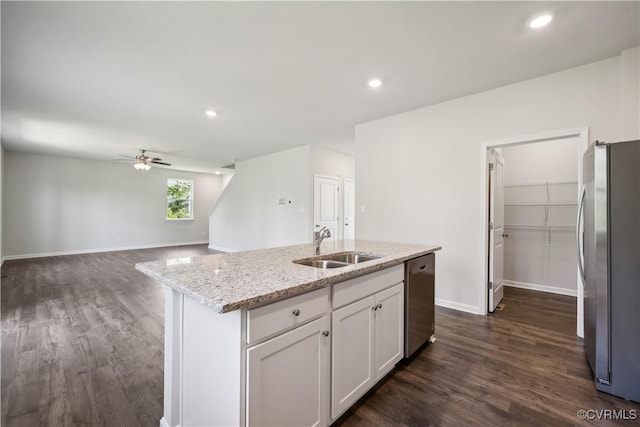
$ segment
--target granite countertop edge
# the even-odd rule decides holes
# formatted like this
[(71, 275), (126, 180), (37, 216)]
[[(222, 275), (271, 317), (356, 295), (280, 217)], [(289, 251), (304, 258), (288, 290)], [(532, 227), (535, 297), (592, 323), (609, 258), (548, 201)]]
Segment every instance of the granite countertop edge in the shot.
[[(360, 276), (401, 264), (408, 260), (438, 251), (442, 247), (421, 245), (422, 249), (413, 251), (409, 254), (394, 256), (385, 256), (371, 263), (367, 262), (346, 267), (345, 270), (340, 269), (331, 269), (329, 276), (304, 280), (297, 284), (286, 288), (269, 291), (244, 298), (240, 297), (232, 300), (222, 297), (216, 298), (208, 297), (188, 286), (181, 284), (184, 280), (168, 277), (158, 272), (155, 266), (162, 261), (154, 262), (136, 263), (135, 268), (139, 271), (177, 292), (181, 293), (212, 309), (216, 312), (222, 314), (242, 309), (250, 309), (305, 293)], [(212, 257), (217, 255), (206, 255), (198, 258)], [(306, 257), (310, 258), (323, 257), (321, 255)], [(298, 266), (302, 268), (313, 268), (305, 266)], [(234, 254), (242, 254), (241, 251)], [(334, 252), (322, 254), (327, 255)]]

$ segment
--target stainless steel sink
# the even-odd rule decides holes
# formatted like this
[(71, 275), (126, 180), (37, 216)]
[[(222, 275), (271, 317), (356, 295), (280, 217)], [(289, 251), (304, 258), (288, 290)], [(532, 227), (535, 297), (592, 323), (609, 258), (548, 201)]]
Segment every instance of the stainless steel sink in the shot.
[(351, 252), (346, 253), (330, 254), (321, 257), (323, 259), (344, 262), (350, 264), (356, 264), (380, 258), (380, 256), (377, 256), (363, 253)]
[(353, 252), (344, 252), (342, 253), (338, 253), (323, 255), (312, 258), (297, 260), (292, 261), (298, 264), (325, 269), (330, 268), (338, 268), (373, 260), (382, 257), (365, 253)]
[(332, 260), (318, 259), (308, 259), (304, 260), (297, 260), (293, 262), (298, 264), (305, 265), (317, 268), (329, 269), (330, 268), (338, 268), (347, 266), (351, 264), (344, 262), (336, 261)]

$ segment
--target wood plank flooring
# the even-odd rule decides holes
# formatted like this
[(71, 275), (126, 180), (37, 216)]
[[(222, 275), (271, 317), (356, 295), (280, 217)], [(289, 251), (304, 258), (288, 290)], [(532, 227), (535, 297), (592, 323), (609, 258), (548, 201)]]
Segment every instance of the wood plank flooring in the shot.
[[(426, 348), (411, 362), (400, 367), (379, 387), (337, 424), (348, 426), (572, 426), (594, 425), (603, 426), (640, 425), (640, 405), (596, 392), (581, 341), (576, 335), (576, 298), (506, 287), (503, 310), (487, 316), (476, 316), (436, 306), (436, 342)], [(628, 418), (638, 417), (633, 420), (579, 420), (576, 414), (579, 410), (624, 409)]]
[(157, 426), (162, 415), (163, 395), (163, 370), (164, 298), (162, 287), (156, 282), (135, 270), (134, 263), (169, 258), (215, 253), (204, 245), (5, 261), (2, 268), (1, 298), (2, 322), (1, 360), (2, 426)]
[[(7, 261), (2, 265), (1, 304), (2, 314), (1, 363), (1, 426), (157, 426), (162, 413), (163, 391), (163, 331), (164, 305), (161, 285), (133, 269), (136, 262), (212, 253), (205, 245)], [(504, 311), (488, 316), (476, 316), (442, 308), (436, 308), (436, 341), (410, 362), (401, 366), (338, 423), (344, 426), (482, 426), (639, 425), (640, 421), (581, 421), (575, 416), (578, 409), (615, 409), (636, 410), (640, 420), (640, 406), (595, 391), (580, 340), (575, 337), (575, 298), (507, 288)]]

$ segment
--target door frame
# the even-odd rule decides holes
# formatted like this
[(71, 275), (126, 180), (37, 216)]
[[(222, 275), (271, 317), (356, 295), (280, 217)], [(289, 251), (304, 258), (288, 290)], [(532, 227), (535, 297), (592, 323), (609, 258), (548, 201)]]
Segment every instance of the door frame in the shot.
[[(488, 204), (487, 195), (489, 191), (488, 184), (488, 170), (487, 166), (489, 159), (488, 154), (491, 148), (498, 148), (509, 147), (531, 143), (549, 141), (574, 137), (579, 139), (579, 148), (576, 160), (578, 164), (578, 192), (582, 187), (582, 156), (588, 147), (589, 135), (589, 127), (576, 128), (522, 136), (500, 140), (490, 141), (481, 144), (481, 149), (480, 210), (482, 221), (482, 247), (480, 251), (483, 255), (482, 259), (483, 269), (483, 277), (481, 289), (483, 305), (482, 314), (488, 315), (488, 259), (489, 255), (488, 210)], [(577, 289), (577, 335), (583, 338), (584, 332), (583, 315), (583, 291), (578, 274)]]
[(341, 222), (342, 226), (342, 238), (345, 239), (346, 234), (345, 225), (347, 198), (346, 184), (349, 183), (353, 184), (354, 192), (354, 208), (353, 217), (350, 221), (354, 224), (354, 240), (355, 238), (355, 179), (349, 178), (342, 178), (342, 210), (341, 214), (342, 220)]

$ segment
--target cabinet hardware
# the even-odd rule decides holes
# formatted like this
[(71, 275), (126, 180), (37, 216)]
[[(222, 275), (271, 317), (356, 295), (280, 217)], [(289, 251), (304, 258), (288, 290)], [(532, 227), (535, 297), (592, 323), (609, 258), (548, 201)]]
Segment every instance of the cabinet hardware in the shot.
[(380, 303), (380, 304), (377, 305), (377, 308), (380, 309), (384, 306)]
[(294, 316), (299, 316), (300, 314), (300, 310), (298, 309), (294, 309), (292, 313), (293, 313)]
[(376, 305), (372, 307), (372, 310), (377, 311), (378, 307), (377, 305)]
[(322, 332), (322, 335), (326, 337), (328, 337), (330, 334), (330, 332), (326, 330)]

